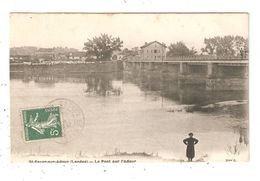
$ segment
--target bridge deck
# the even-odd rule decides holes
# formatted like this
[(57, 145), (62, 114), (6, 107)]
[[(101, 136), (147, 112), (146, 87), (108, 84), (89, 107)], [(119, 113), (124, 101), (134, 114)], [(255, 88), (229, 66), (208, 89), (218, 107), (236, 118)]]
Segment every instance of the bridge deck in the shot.
[(168, 60), (164, 61), (157, 61), (153, 60), (147, 61), (137, 60), (127, 61), (125, 62), (141, 63), (173, 63), (171, 64), (178, 63), (191, 63), (206, 64), (210, 63), (227, 64), (247, 64), (249, 63), (248, 59), (243, 59), (238, 60), (186, 60), (166, 61)]

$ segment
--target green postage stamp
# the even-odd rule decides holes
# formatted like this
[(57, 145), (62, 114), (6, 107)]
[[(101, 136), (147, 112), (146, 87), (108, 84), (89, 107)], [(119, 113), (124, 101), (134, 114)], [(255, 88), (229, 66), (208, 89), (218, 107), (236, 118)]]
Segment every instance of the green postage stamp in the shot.
[(24, 129), (25, 139), (27, 141), (39, 140), (44, 139), (49, 139), (61, 137), (63, 136), (62, 124), (61, 120), (60, 107), (58, 106), (51, 106), (49, 107), (40, 108), (26, 109), (22, 110), (22, 116)]

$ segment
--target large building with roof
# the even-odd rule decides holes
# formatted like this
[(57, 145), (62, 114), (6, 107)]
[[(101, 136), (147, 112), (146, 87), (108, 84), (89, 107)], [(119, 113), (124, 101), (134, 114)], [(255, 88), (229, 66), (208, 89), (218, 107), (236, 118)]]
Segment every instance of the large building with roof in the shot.
[(141, 48), (141, 59), (145, 61), (164, 61), (166, 58), (166, 50), (167, 46), (164, 44), (157, 41), (152, 41), (154, 42), (147, 43), (139, 48)]

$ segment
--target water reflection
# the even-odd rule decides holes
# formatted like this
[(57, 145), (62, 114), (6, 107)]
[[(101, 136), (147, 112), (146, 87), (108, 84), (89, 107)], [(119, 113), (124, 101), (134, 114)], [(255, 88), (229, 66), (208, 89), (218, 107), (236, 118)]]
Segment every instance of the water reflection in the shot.
[(115, 96), (119, 96), (122, 94), (122, 90), (121, 87), (117, 87), (113, 86), (113, 79), (116, 77), (113, 77), (113, 74), (107, 74), (93, 73), (85, 77), (85, 81), (87, 85), (87, 89), (85, 91), (87, 94), (92, 95), (107, 96), (111, 96), (111, 95)]
[[(179, 104), (186, 104), (205, 105), (209, 104), (223, 101), (236, 100), (247, 100), (247, 91), (243, 90), (231, 91), (210, 91), (206, 90), (205, 85), (192, 85), (181, 87), (178, 84), (178, 77), (164, 73), (158, 73), (148, 72), (144, 73), (140, 72), (129, 73), (116, 72), (118, 73), (100, 73), (56, 74), (28, 75), (21, 73), (11, 73), (11, 79), (19, 79), (26, 83), (33, 81), (39, 86), (44, 87), (53, 87), (57, 83), (63, 82), (70, 83), (85, 83), (87, 88), (83, 91), (88, 95), (107, 96), (119, 96), (123, 93), (122, 89), (122, 85), (126, 83), (131, 83), (137, 85), (142, 92), (148, 93), (152, 92), (156, 93), (157, 99), (164, 97), (177, 102)], [(237, 113), (242, 114), (241, 110), (238, 110)]]
[(188, 85), (180, 87), (178, 81), (179, 81), (177, 76), (164, 73), (165, 74), (158, 74), (151, 72), (141, 72), (137, 73), (124, 73), (124, 80), (127, 82), (131, 82), (137, 85), (143, 92), (152, 91), (159, 92), (159, 95), (176, 101), (180, 104), (187, 104), (204, 105), (213, 103), (217, 102), (233, 100), (247, 100), (247, 93), (245, 90), (229, 91), (210, 91), (206, 90), (206, 86), (202, 84), (198, 85)]

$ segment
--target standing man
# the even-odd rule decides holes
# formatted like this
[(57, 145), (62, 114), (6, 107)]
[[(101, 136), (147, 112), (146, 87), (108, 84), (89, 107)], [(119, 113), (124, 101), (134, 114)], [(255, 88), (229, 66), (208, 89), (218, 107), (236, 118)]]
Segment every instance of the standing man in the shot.
[(198, 143), (199, 141), (195, 138), (193, 138), (193, 133), (189, 133), (188, 136), (189, 134), (189, 138), (184, 139), (183, 142), (186, 146), (187, 145), (186, 151), (186, 155), (188, 159), (188, 161), (192, 161), (192, 160), (195, 156), (195, 152), (194, 145)]

